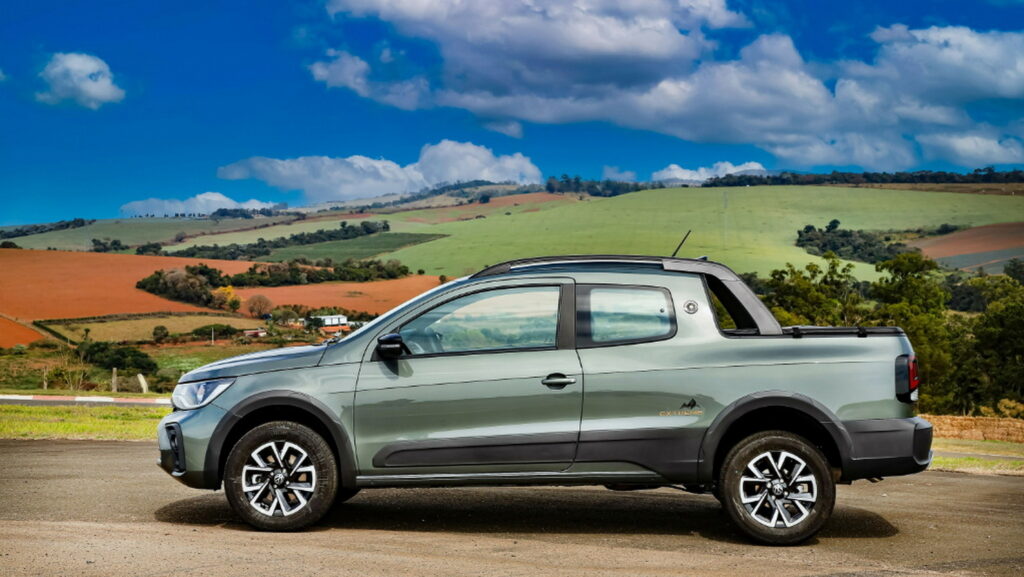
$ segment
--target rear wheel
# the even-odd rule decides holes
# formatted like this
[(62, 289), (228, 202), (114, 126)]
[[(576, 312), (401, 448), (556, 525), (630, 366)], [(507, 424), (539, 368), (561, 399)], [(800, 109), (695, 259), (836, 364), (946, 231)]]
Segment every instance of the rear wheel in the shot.
[(310, 428), (294, 422), (277, 421), (261, 425), (246, 433), (233, 447), (226, 462), (224, 483), (226, 495), (234, 511), (248, 523), (260, 529), (278, 531), (292, 531), (306, 527), (320, 520), (334, 503), (338, 489), (338, 472), (336, 460), (330, 447), (324, 439)]
[(731, 520), (751, 538), (767, 544), (788, 545), (800, 543), (818, 532), (831, 515), (835, 499), (835, 484), (827, 461), (822, 452), (802, 437), (785, 431), (767, 431), (747, 437), (730, 450), (724, 461), (720, 478), (721, 501)]

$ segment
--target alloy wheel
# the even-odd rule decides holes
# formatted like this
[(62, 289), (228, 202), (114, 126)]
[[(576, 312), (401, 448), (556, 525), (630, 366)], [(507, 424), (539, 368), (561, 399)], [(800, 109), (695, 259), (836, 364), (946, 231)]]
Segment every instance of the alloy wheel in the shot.
[(767, 451), (751, 459), (744, 470), (745, 475), (741, 477), (738, 488), (740, 500), (750, 517), (766, 527), (775, 528), (789, 528), (800, 524), (810, 516), (818, 498), (818, 481), (804, 460), (788, 451)]
[(290, 516), (300, 511), (307, 506), (315, 491), (317, 476), (316, 468), (307, 451), (294, 443), (286, 441), (271, 441), (260, 446), (249, 454), (242, 471), (242, 489), (251, 507), (263, 515), (272, 516)]

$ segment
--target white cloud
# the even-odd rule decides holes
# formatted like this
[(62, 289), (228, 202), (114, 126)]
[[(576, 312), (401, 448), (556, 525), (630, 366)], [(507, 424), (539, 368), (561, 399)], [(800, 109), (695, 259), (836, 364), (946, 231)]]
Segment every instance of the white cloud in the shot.
[(607, 180), (630, 182), (636, 182), (636, 171), (621, 170), (618, 166), (604, 166), (602, 172), (602, 179)]
[(218, 177), (232, 180), (254, 178), (284, 190), (302, 190), (310, 203), (416, 192), (424, 188), (440, 184), (481, 179), (497, 182), (536, 183), (541, 181), (541, 171), (526, 157), (520, 153), (508, 155), (496, 155), (488, 148), (471, 143), (443, 140), (436, 144), (423, 146), (417, 162), (402, 166), (390, 160), (355, 156), (340, 158), (319, 156), (284, 159), (254, 157), (222, 167), (218, 170)]
[(328, 49), (327, 55), (332, 60), (316, 62), (309, 67), (314, 79), (324, 82), (328, 87), (341, 87), (350, 89), (360, 96), (364, 97), (405, 110), (421, 108), (427, 105), (425, 99), (429, 91), (429, 86), (425, 78), (419, 77), (397, 82), (374, 82), (369, 79), (370, 67), (366, 61), (347, 52)]
[(151, 215), (162, 216), (182, 213), (189, 214), (209, 214), (221, 208), (231, 209), (236, 208), (252, 209), (273, 208), (275, 203), (258, 201), (254, 199), (243, 202), (238, 202), (218, 192), (206, 192), (186, 199), (164, 199), (152, 198), (130, 202), (121, 206), (120, 211), (124, 216)]
[(736, 165), (726, 161), (719, 161), (708, 167), (701, 167), (694, 169), (686, 169), (676, 164), (671, 164), (661, 170), (654, 172), (652, 176), (652, 181), (666, 181), (703, 182), (711, 178), (747, 171), (764, 171), (764, 166), (757, 162), (747, 162)]
[(118, 102), (124, 98), (125, 92), (115, 84), (113, 74), (105, 61), (93, 55), (77, 53), (55, 53), (39, 76), (48, 84), (48, 91), (36, 93), (36, 99), (41, 102), (55, 104), (65, 100), (73, 100), (82, 106), (95, 110), (104, 104)]
[(523, 128), (520, 122), (513, 120), (500, 120), (498, 121), (492, 121), (484, 123), (485, 128), (505, 135), (514, 138), (522, 138), (523, 134)]
[[(752, 144), (774, 154), (789, 165), (852, 164), (874, 169), (902, 169), (919, 162), (931, 134), (972, 137), (980, 127), (971, 112), (997, 99), (1013, 103), (995, 110), (1005, 120), (986, 119), (991, 140), (1005, 143), (991, 150), (1005, 158), (1015, 150), (1007, 119), (1024, 98), (1024, 32), (984, 32), (956, 26), (913, 29), (901, 24), (877, 28), (870, 36), (877, 49), (872, 60), (807, 64), (789, 36), (778, 34), (761, 35), (732, 58), (715, 57), (714, 28), (749, 24), (744, 16), (728, 8), (725, 0), (651, 1), (587, 0), (510, 0), (506, 2), (467, 2), (456, 0), (330, 0), (327, 9), (335, 17), (376, 18), (392, 25), (396, 33), (436, 44), (441, 65), (418, 72), (377, 61), (337, 80), (318, 72), (339, 59), (339, 52), (312, 67), (316, 80), (348, 88), (380, 102), (397, 101), (405, 108), (441, 106), (465, 109), (484, 119), (484, 126), (497, 131), (515, 121), (553, 124), (594, 121), (669, 134), (689, 141)], [(967, 162), (970, 155), (953, 155)]]
[(926, 157), (949, 161), (962, 166), (971, 166), (978, 167), (995, 164), (1003, 164), (1024, 163), (1024, 143), (1021, 139), (1007, 136), (1003, 137), (984, 133), (966, 134), (959, 133), (947, 134), (936, 133), (919, 136), (918, 140), (925, 152)]
[(330, 0), (327, 5), (329, 14), (377, 18), (392, 23), (401, 34), (437, 42), (445, 62), (445, 77), (460, 90), (485, 90), (493, 92), (546, 91), (553, 94), (568, 84), (608, 85), (631, 85), (655, 82), (665, 70), (685, 70), (706, 45), (700, 27), (716, 28), (748, 25), (745, 17), (726, 8), (725, 0), (587, 0), (510, 0), (499, 2), (468, 2), (460, 0)]

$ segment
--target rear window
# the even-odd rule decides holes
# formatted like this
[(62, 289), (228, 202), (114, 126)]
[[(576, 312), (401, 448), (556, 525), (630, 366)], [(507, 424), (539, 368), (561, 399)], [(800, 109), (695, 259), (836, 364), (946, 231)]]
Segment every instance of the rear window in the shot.
[(675, 315), (670, 294), (666, 289), (653, 287), (583, 285), (578, 287), (578, 312), (577, 319), (578, 345), (582, 347), (604, 346), (620, 344), (629, 344), (661, 340), (672, 337), (676, 331)]

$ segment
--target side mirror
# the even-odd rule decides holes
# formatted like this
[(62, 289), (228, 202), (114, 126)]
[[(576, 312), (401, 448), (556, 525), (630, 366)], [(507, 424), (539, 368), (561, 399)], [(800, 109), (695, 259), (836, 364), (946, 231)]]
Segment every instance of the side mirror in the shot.
[(379, 357), (386, 360), (400, 358), (403, 353), (410, 354), (412, 353), (405, 344), (401, 335), (397, 333), (389, 333), (378, 338), (376, 349)]

